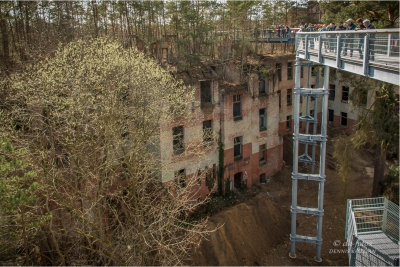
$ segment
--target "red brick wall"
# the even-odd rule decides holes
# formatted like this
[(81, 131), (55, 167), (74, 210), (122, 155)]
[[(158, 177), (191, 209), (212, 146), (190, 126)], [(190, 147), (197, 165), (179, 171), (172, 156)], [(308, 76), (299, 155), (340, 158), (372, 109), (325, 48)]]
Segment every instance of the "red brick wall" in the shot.
[(247, 179), (242, 182), (248, 187), (250, 187), (254, 184), (259, 183), (259, 178), (261, 174), (265, 173), (266, 177), (270, 176), (274, 174), (278, 171), (282, 169), (283, 149), (283, 144), (279, 145), (272, 148), (267, 149), (266, 164), (260, 166), (259, 159), (259, 153), (252, 153), (251, 148), (252, 147), (251, 143), (243, 145), (243, 155), (242, 160), (234, 161), (233, 152), (233, 148), (225, 151), (225, 160), (224, 158), (225, 165), (224, 186), (226, 181), (229, 177), (232, 181), (235, 174), (242, 171), (243, 175), (247, 172)]
[(329, 123), (329, 125), (335, 129), (339, 129), (339, 128), (343, 130), (346, 134), (348, 134), (352, 133), (354, 126), (357, 123), (356, 120), (351, 119), (347, 118), (347, 126), (341, 126), (341, 117), (336, 115), (334, 117), (334, 121)]

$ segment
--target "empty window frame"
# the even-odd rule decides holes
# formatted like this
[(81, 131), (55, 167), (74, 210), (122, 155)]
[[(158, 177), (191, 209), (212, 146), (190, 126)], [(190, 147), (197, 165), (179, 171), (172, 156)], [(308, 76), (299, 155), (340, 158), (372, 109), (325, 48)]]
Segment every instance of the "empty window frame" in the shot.
[(342, 102), (346, 102), (347, 104), (348, 100), (349, 92), (349, 87), (347, 86), (342, 86)]
[(287, 89), (287, 106), (291, 106), (292, 104), (292, 89)]
[(173, 130), (173, 151), (175, 155), (180, 154), (184, 152), (184, 127), (182, 126), (177, 126), (179, 127), (175, 127), (171, 130)]
[(266, 144), (264, 144), (259, 146), (259, 164), (260, 166), (266, 164), (266, 160), (267, 158), (266, 159), (267, 154), (266, 156), (267, 151), (266, 146), (267, 148)]
[(201, 100), (201, 104), (210, 103), (211, 103), (212, 99), (212, 89), (211, 84), (212, 84), (211, 80), (206, 80), (208, 81), (200, 81)]
[(334, 120), (334, 110), (330, 109), (328, 111), (328, 120), (329, 122), (333, 122)]
[(235, 161), (238, 160), (242, 159), (242, 138), (241, 136), (239, 137), (235, 137), (234, 140), (234, 159)]
[(341, 126), (347, 126), (347, 113), (343, 112), (341, 112)]
[(261, 184), (265, 184), (266, 182), (266, 177), (265, 173), (261, 174), (260, 175), (260, 182)]
[(300, 77), (303, 78), (304, 76), (304, 67), (301, 67), (300, 73)]
[(287, 65), (287, 80), (292, 80), (293, 78), (293, 64), (292, 62), (288, 62)]
[(279, 104), (279, 108), (281, 108), (281, 91), (278, 91), (278, 96)]
[(178, 171), (175, 171), (175, 175), (174, 173), (176, 183), (179, 189), (180, 188), (185, 188), (186, 186), (186, 178), (185, 169), (182, 169)]
[(278, 76), (278, 81), (282, 81), (282, 64), (280, 63), (276, 63), (276, 72)]
[(310, 111), (310, 116), (314, 118), (314, 110), (312, 108)]
[(208, 121), (203, 121), (203, 141), (205, 146), (206, 146), (211, 144), (213, 140), (212, 131), (212, 120), (206, 120)]
[(287, 131), (291, 131), (291, 125), (292, 117), (290, 114), (288, 117), (287, 115), (286, 124), (286, 129)]
[(316, 76), (317, 74), (317, 69), (314, 67), (312, 67), (311, 70), (311, 74), (312, 76)]
[(241, 107), (242, 107), (241, 96), (242, 95), (234, 95), (233, 98), (233, 115), (234, 121), (243, 119), (242, 118)]
[(334, 100), (335, 98), (335, 85), (333, 84), (329, 84), (329, 100)]
[(360, 96), (360, 101), (363, 106), (366, 106), (368, 101), (368, 91), (365, 89), (361, 89)]
[(266, 93), (266, 82), (264, 78), (260, 75), (259, 76), (259, 91), (260, 95), (262, 93)]
[(260, 131), (264, 131), (267, 130), (267, 112), (266, 108), (264, 108), (259, 110), (259, 127)]

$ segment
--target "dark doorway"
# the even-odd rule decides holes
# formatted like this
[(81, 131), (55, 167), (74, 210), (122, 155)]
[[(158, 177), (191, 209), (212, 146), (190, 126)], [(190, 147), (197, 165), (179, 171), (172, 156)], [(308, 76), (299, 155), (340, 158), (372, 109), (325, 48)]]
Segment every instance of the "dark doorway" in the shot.
[(242, 184), (242, 172), (238, 172), (240, 173), (236, 173), (234, 176), (234, 187), (237, 189), (241, 188)]

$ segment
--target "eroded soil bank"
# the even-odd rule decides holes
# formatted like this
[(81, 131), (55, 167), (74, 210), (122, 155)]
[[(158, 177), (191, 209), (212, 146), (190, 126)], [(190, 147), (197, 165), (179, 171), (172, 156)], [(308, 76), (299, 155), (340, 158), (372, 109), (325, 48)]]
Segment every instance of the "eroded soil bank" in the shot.
[[(247, 198), (242, 202), (211, 216), (209, 223), (210, 230), (219, 226), (218, 230), (211, 234), (192, 255), (192, 260), (191, 264), (199, 266), (243, 265), (286, 266), (325, 266), (329, 265), (344, 266), (348, 265), (347, 253), (336, 251), (340, 249), (346, 249), (345, 238), (346, 199), (370, 197), (372, 189), (372, 178), (368, 171), (373, 165), (373, 151), (365, 149), (359, 152), (352, 163), (352, 172), (347, 184), (338, 177), (331, 157), (332, 153), (332, 144), (328, 144), (326, 176), (324, 202), (322, 262), (318, 263), (314, 260), (315, 252), (315, 245), (297, 243), (296, 248), (297, 259), (292, 259), (288, 256), (289, 252), (291, 189), (291, 176), (292, 166), (285, 164), (282, 170), (271, 178), (267, 184), (255, 186), (249, 190), (254, 197)], [(317, 199), (318, 183), (310, 181), (299, 181), (298, 206), (317, 207)], [(309, 215), (297, 215), (297, 233), (301, 235), (316, 236), (316, 217)]]

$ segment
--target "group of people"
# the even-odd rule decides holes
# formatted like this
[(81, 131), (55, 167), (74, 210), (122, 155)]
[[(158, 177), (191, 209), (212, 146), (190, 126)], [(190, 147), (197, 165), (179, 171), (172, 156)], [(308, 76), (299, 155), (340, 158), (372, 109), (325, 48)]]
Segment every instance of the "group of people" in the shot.
[[(356, 24), (352, 21), (354, 20), (350, 18), (344, 23), (340, 20), (336, 26), (334, 22), (331, 22), (328, 26), (325, 24), (310, 24), (300, 25), (300, 31), (305, 32), (323, 32), (342, 31), (346, 31), (371, 30), (375, 28), (368, 19), (362, 20), (364, 19), (359, 18), (356, 20)], [(343, 56), (347, 56), (348, 51), (351, 58), (353, 55), (353, 47), (354, 41), (356, 38), (358, 42), (357, 49), (359, 53), (359, 58), (363, 60), (364, 35), (360, 34), (351, 36), (345, 34), (341, 41), (341, 51)], [(330, 33), (326, 33), (326, 40), (323, 45), (327, 52), (332, 52), (336, 53), (336, 41), (336, 34)], [(370, 55), (371, 55), (370, 60), (374, 60), (374, 42), (375, 34), (371, 34), (369, 39)], [(314, 49), (314, 40), (315, 38), (311, 38), (310, 43), (310, 49)]]
[(280, 38), (287, 38), (289, 33), (290, 33), (290, 29), (289, 26), (285, 25), (278, 25), (277, 27), (276, 25), (275, 31), (276, 35)]

